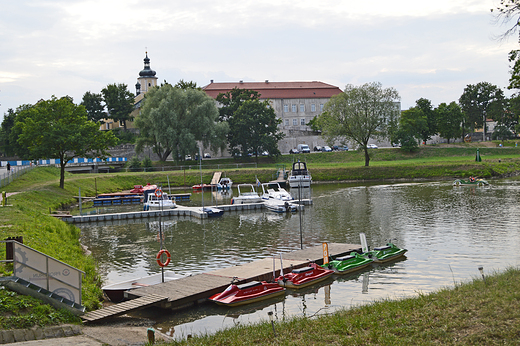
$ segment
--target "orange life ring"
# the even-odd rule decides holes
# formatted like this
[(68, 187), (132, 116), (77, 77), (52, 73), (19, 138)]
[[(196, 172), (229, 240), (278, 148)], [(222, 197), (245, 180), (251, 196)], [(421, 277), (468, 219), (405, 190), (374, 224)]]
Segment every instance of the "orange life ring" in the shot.
[[(164, 267), (168, 265), (170, 263), (171, 259), (170, 253), (165, 249), (163, 249), (159, 251), (156, 257), (157, 262), (160, 267)], [(167, 258), (165, 262), (164, 263), (161, 261), (161, 257), (164, 252), (167, 256)]]
[(161, 189), (156, 189), (155, 192), (155, 196), (158, 198), (162, 197), (163, 194)]

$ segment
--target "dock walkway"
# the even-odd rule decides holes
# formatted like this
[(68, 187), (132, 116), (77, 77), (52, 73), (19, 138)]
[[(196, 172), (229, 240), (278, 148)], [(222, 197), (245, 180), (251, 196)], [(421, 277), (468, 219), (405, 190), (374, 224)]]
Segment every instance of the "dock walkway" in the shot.
[[(244, 264), (220, 269), (151, 286), (138, 288), (125, 292), (125, 296), (133, 301), (137, 299), (143, 299), (147, 297), (167, 297), (153, 304), (165, 308), (175, 310), (205, 302), (209, 297), (224, 290), (235, 276), (241, 284), (252, 281), (273, 280), (273, 258), (269, 257)], [(284, 274), (292, 269), (306, 266), (311, 262), (322, 263), (322, 246), (317, 246), (306, 249), (282, 254)], [(339, 256), (347, 254), (353, 251), (361, 251), (361, 246), (356, 244), (329, 243), (328, 247), (330, 256)], [(88, 313), (95, 317), (84, 318), (85, 322), (89, 322), (113, 316), (115, 314), (109, 314), (105, 316), (101, 309), (98, 314)], [(274, 261), (275, 276), (280, 275), (280, 260), (278, 255)], [(124, 306), (120, 309), (116, 308), (119, 314), (124, 314)], [(113, 305), (115, 307), (129, 302)]]
[[(99, 222), (120, 220), (146, 218), (155, 218), (167, 216), (192, 217), (199, 219), (204, 219), (208, 218), (207, 212), (202, 212), (201, 207), (190, 207), (178, 205), (176, 208), (163, 210), (157, 209), (145, 211), (141, 211), (121, 213), (99, 214), (67, 216), (62, 218), (62, 220), (72, 223), (82, 223)], [(249, 204), (217, 205), (217, 208), (225, 211), (226, 212), (250, 210), (263, 209), (265, 208), (264, 203), (251, 203)], [(312, 204), (312, 200), (308, 199), (302, 199), (302, 205), (307, 205)], [(295, 200), (291, 202), (297, 205), (299, 201)]]

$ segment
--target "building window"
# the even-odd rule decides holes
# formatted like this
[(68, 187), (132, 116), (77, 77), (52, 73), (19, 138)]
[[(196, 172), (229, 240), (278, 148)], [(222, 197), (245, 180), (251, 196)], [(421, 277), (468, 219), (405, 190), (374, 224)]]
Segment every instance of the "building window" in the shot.
[(323, 111), (324, 104), (320, 104), (320, 111)]
[(316, 105), (315, 104), (311, 104), (311, 112), (316, 112)]
[(305, 112), (305, 105), (304, 104), (300, 104), (300, 112)]
[(297, 126), (298, 124), (298, 120), (297, 119), (293, 119), (293, 126)]
[(283, 111), (287, 113), (288, 111), (289, 113), (289, 109), (287, 104), (284, 104), (283, 107)]
[(305, 124), (305, 119), (303, 118), (301, 119), (300, 120), (300, 125), (305, 126), (306, 122)]
[(285, 119), (285, 126), (289, 126), (289, 119)]
[(297, 106), (294, 104), (292, 104), (292, 112), (296, 113), (297, 111)]

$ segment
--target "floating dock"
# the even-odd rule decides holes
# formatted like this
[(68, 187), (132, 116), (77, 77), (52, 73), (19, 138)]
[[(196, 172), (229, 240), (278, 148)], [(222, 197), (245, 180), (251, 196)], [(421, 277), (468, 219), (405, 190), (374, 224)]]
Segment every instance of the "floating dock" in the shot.
[[(200, 219), (204, 219), (208, 218), (207, 213), (203, 213), (201, 207), (193, 207), (179, 206), (173, 209), (166, 209), (162, 210), (158, 209), (142, 211), (119, 213), (84, 215), (79, 215), (64, 217), (61, 219), (70, 223), (82, 223), (99, 222), (119, 220), (123, 220), (145, 218), (155, 218), (167, 216), (190, 217)], [(223, 210), (225, 212), (251, 210), (258, 210), (266, 208), (264, 203), (252, 203), (248, 204), (240, 204), (226, 205), (210, 206)], [(308, 199), (301, 199), (302, 206), (297, 205), (299, 201), (295, 200), (291, 202), (299, 207), (312, 204), (312, 200)]]
[[(221, 292), (230, 284), (233, 277), (237, 277), (240, 284), (252, 281), (273, 280), (273, 258), (269, 257), (244, 264), (195, 275), (151, 286), (139, 288), (125, 292), (125, 297), (132, 300), (87, 313), (81, 318), (86, 322), (92, 322), (119, 315), (152, 305), (167, 309), (177, 310), (205, 302), (214, 294)], [(310, 248), (282, 254), (284, 274), (292, 269), (306, 266), (311, 262), (322, 263), (323, 257), (322, 246), (315, 246)], [(329, 243), (328, 248), (330, 256), (340, 256), (348, 254), (353, 251), (361, 252), (361, 245), (353, 244)], [(275, 276), (280, 275), (280, 258), (276, 255), (274, 263)], [(128, 304), (130, 310), (125, 310)]]

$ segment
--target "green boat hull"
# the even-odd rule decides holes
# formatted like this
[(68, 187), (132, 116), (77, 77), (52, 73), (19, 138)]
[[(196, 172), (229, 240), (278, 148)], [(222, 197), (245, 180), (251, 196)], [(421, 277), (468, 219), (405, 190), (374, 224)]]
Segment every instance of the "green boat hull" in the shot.
[(342, 274), (340, 275), (351, 273), (356, 271), (361, 270), (373, 263), (373, 259), (367, 258), (361, 255), (356, 252), (352, 252), (349, 256), (340, 257), (335, 259), (331, 261), (327, 264), (322, 265), (323, 268), (334, 270), (335, 274)]
[(394, 260), (402, 256), (404, 256), (408, 249), (401, 249), (397, 247), (393, 243), (389, 243), (385, 246), (376, 248), (364, 254), (368, 258), (372, 259), (375, 263), (382, 263)]
[(456, 180), (453, 183), (454, 186), (463, 186), (467, 185), (472, 186), (478, 186), (489, 185), (489, 184), (486, 180), (482, 179), (474, 180), (476, 181), (471, 181), (460, 179)]

